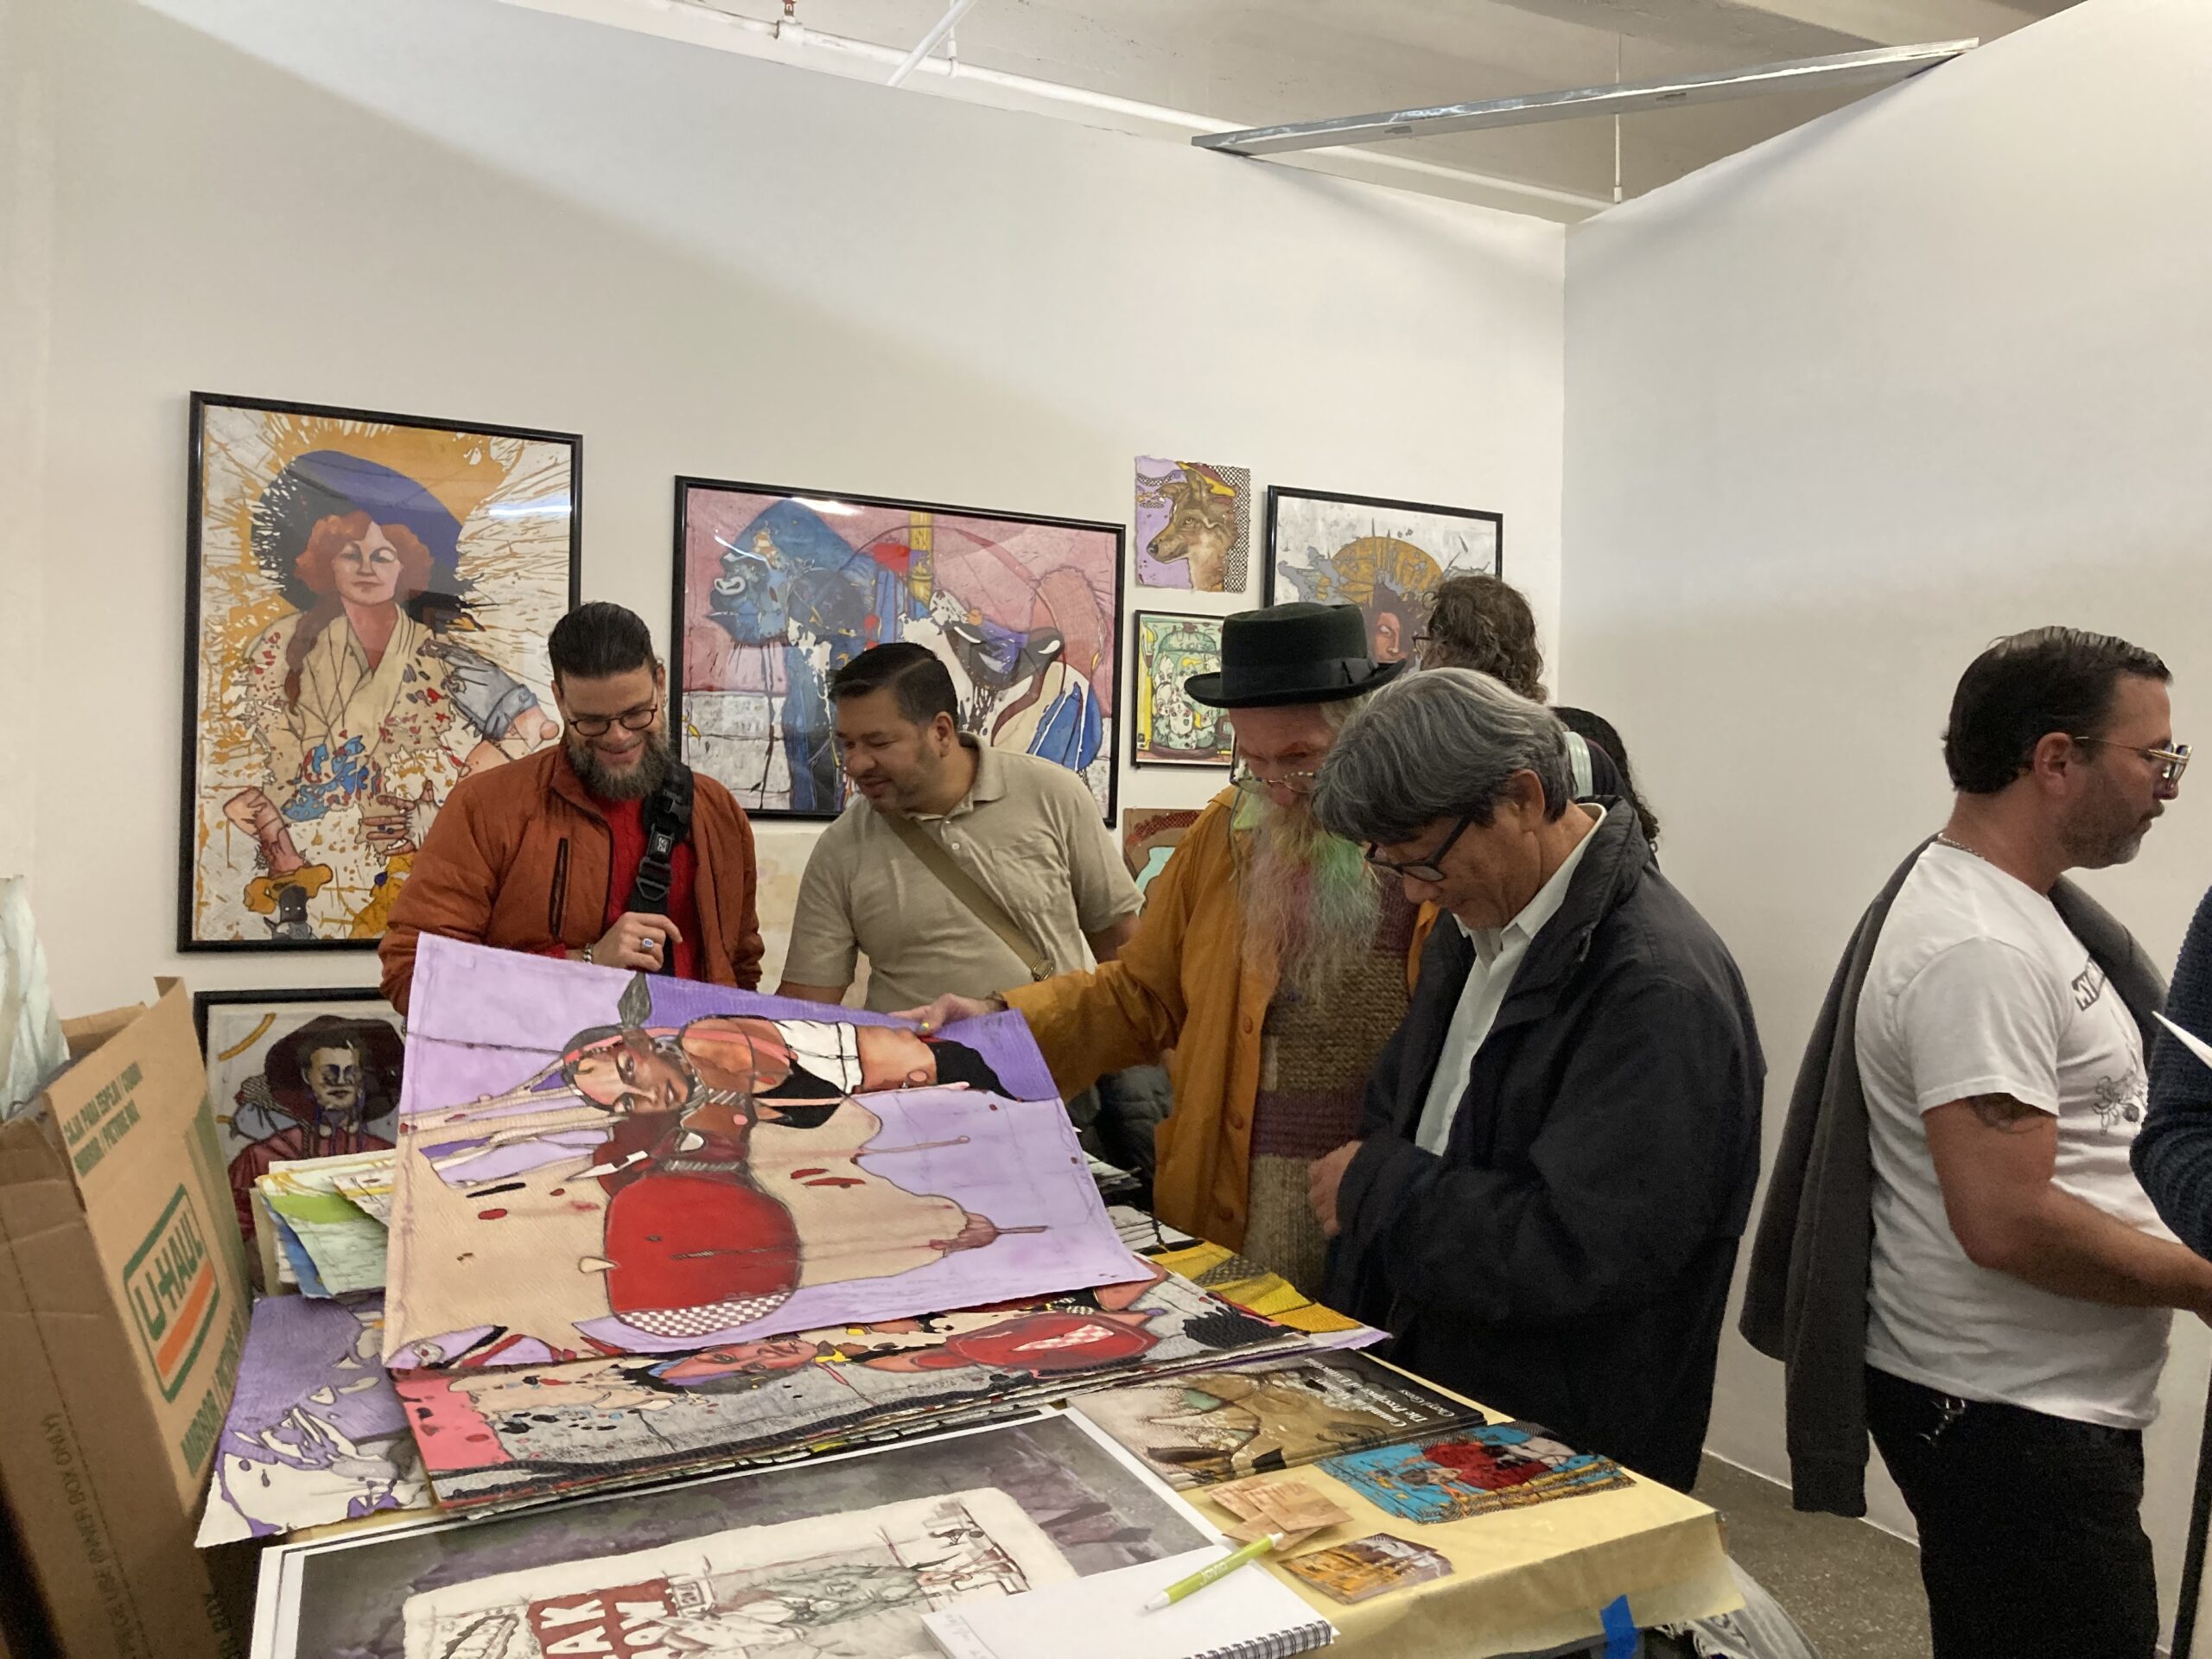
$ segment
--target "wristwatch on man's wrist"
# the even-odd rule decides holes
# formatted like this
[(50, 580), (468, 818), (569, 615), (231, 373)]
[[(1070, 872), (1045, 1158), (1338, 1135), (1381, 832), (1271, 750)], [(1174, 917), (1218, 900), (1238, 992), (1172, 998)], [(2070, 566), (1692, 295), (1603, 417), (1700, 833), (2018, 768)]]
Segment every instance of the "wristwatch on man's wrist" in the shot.
[(588, 965), (595, 965), (593, 947), (590, 944), (582, 948), (582, 961)]

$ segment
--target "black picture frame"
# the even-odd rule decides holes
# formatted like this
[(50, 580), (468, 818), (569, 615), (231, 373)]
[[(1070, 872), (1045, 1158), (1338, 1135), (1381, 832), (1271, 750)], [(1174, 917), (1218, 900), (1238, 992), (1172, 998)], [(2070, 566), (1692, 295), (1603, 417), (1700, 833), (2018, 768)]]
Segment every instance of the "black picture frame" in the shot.
[(374, 950), (378, 938), (202, 938), (195, 933), (196, 840), (200, 826), (199, 782), (203, 589), (206, 579), (202, 531), (205, 512), (207, 419), (212, 408), (555, 444), (568, 449), (569, 519), (566, 608), (573, 609), (581, 598), (583, 459), (582, 435), (523, 427), (195, 391), (190, 394), (188, 458), (182, 708), (177, 901), (177, 950), (180, 954), (290, 954), (302, 952)]
[[(1126, 524), (1062, 516), (922, 501), (899, 497), (801, 487), (683, 474), (674, 479), (670, 649), (670, 698), (682, 754), (693, 764), (692, 731), (687, 709), (686, 661), (690, 590), (687, 566), (692, 497), (700, 491), (768, 498), (804, 505), (820, 503), (1090, 533), (1110, 538), (1113, 588), (1109, 639), (1099, 657), (1115, 670), (1112, 693), (1100, 710), (1106, 728), (1099, 753), (1108, 766), (1103, 820), (1109, 828), (1117, 820), (1124, 711), (1129, 703), (1122, 658), (1128, 532)], [(766, 821), (823, 822), (834, 820), (842, 810), (755, 804), (741, 786), (731, 791), (752, 818)], [(957, 685), (966, 669), (955, 663)], [(858, 637), (847, 633), (836, 637), (851, 643)]]
[(355, 1002), (383, 1002), (386, 1000), (378, 987), (288, 988), (268, 989), (225, 989), (193, 992), (193, 1017), (198, 1043), (204, 1064), (207, 1057), (208, 1010), (213, 1007), (265, 1004), (278, 1005), (321, 1001)]
[[(1133, 768), (1229, 771), (1233, 769), (1233, 717), (1226, 710), (1219, 713), (1218, 722), (1227, 734), (1224, 747), (1209, 755), (1171, 758), (1145, 751), (1137, 722), (1142, 683), (1147, 671), (1143, 664), (1144, 625), (1148, 619), (1180, 623), (1197, 623), (1211, 627), (1217, 639), (1226, 616), (1180, 611), (1137, 610), (1129, 616), (1130, 764)], [(1219, 671), (1218, 652), (1215, 655), (1213, 671)]]
[(1261, 589), (1262, 605), (1275, 604), (1278, 556), (1276, 545), (1281, 501), (1306, 500), (1405, 513), (1418, 513), (1488, 523), (1496, 533), (1496, 558), (1491, 574), (1503, 576), (1504, 556), (1504, 519), (1502, 512), (1369, 495), (1271, 485), (1267, 491)]

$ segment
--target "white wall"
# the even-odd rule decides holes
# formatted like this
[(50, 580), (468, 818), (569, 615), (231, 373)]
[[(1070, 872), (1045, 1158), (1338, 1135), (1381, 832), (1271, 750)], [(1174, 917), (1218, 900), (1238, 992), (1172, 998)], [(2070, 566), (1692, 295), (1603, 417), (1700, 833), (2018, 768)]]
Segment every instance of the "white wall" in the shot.
[[(47, 126), (7, 150), (23, 194), (53, 202), (49, 256), (10, 237), (7, 290), (38, 300), (9, 327), (16, 359), (44, 357), (20, 407), (44, 417), (43, 456), (15, 460), (43, 502), (7, 548), (9, 630), (47, 653), (0, 652), (3, 855), (29, 858), (60, 1004), (78, 1012), (142, 995), (157, 970), (209, 986), (366, 982), (374, 964), (363, 956), (174, 957), (188, 394), (193, 388), (580, 431), (585, 435), (585, 588), (669, 626), (671, 476), (687, 473), (1127, 522), (1132, 456), (1149, 452), (1251, 466), (1257, 484), (1287, 483), (1493, 507), (1506, 514), (1508, 570), (1556, 619), (1563, 253), (1560, 227), (1065, 124), (812, 75), (474, 0), (79, 0), (67, 8), (3, 0), (41, 22), (7, 86)], [(1203, 798), (1217, 774), (1124, 770), (1124, 804)], [(763, 909), (787, 911), (810, 830), (763, 833), (784, 874)]]
[[(2199, 0), (2095, 0), (1580, 227), (1569, 234), (1566, 622), (1571, 699), (1613, 714), (1666, 823), (1665, 865), (1731, 943), (1751, 983), (1770, 1064), (1770, 1146), (1816, 1007), (1851, 925), (1885, 876), (1948, 805), (1937, 739), (1958, 672), (1993, 635), (2056, 620), (2120, 633), (2160, 651), (2176, 669), (2176, 734), (2184, 741), (2212, 731), (2212, 127), (2202, 92), (2212, 14)], [(2166, 963), (2212, 871), (2203, 781), (2194, 779), (2136, 865), (2087, 880)], [(2151, 1454), (2150, 1517), (2171, 1608), (2207, 1374), (2205, 1331), (2182, 1319)], [(1780, 1370), (1730, 1335), (1713, 1416), (1713, 1449), (1767, 1473), (1784, 1473)], [(1904, 1519), (1892, 1492), (1878, 1513)]]

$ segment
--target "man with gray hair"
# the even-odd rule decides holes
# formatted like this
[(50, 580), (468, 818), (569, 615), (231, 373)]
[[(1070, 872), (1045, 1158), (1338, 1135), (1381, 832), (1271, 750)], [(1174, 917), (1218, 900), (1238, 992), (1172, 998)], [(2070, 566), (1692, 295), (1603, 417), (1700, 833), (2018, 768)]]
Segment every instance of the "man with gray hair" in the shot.
[(1457, 919), (1429, 940), (1411, 1007), (1370, 1077), (1360, 1135), (1314, 1165), (1310, 1197), (1324, 1230), (1334, 1236), (1327, 1300), (1394, 1333), (1393, 1359), (1497, 1408), (1542, 1422), (1572, 1443), (1687, 1491), (1698, 1471), (1731, 1274), (1757, 1179), (1764, 1062), (1742, 979), (1721, 940), (1662, 875), (1628, 804), (1574, 805), (1562, 725), (1549, 710), (1471, 671), (1440, 668), (1383, 688), (1349, 724), (1320, 770), (1313, 810), (1325, 830), (1365, 846), (1369, 863), (1398, 880), (1409, 902), (1434, 901)]

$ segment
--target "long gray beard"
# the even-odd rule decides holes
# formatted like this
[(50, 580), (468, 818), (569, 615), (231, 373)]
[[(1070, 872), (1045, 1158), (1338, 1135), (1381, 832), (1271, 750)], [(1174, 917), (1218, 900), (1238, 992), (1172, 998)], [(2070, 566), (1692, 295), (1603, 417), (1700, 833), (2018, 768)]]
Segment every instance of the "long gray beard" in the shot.
[(665, 730), (652, 731), (638, 764), (617, 773), (603, 766), (588, 745), (570, 745), (570, 762), (588, 791), (601, 799), (617, 801), (644, 798), (653, 793), (669, 776), (673, 760), (672, 750)]
[(1371, 950), (1380, 912), (1381, 888), (1357, 846), (1322, 831), (1305, 804), (1286, 809), (1248, 798), (1238, 808), (1240, 824), (1249, 822), (1253, 833), (1241, 880), (1244, 948), (1248, 959), (1274, 958), (1279, 983), (1302, 1001), (1324, 996)]

